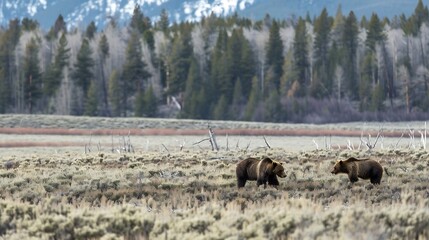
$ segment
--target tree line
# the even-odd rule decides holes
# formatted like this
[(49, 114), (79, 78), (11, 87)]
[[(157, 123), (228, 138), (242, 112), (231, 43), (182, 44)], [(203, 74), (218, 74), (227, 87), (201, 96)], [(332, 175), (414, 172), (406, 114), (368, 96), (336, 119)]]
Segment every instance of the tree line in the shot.
[(376, 13), (358, 20), (353, 11), (343, 15), (340, 5), (332, 17), (324, 8), (318, 16), (307, 16), (276, 20), (268, 15), (263, 19), (256, 21), (241, 17), (236, 14), (226, 17), (219, 17), (213, 14), (195, 22), (170, 23), (168, 12), (163, 9), (157, 22), (152, 22), (137, 5), (128, 24), (121, 25), (113, 19), (100, 31), (93, 21), (84, 29), (70, 29), (60, 14), (48, 32), (40, 28), (38, 22), (28, 18), (11, 20), (7, 26), (0, 29), (0, 113), (54, 114), (121, 117), (169, 117), (205, 119), (286, 122), (326, 122), (376, 120), (408, 120), (427, 119), (429, 106), (428, 84), (429, 80), (429, 12), (427, 7), (419, 0), (413, 14), (380, 19)]

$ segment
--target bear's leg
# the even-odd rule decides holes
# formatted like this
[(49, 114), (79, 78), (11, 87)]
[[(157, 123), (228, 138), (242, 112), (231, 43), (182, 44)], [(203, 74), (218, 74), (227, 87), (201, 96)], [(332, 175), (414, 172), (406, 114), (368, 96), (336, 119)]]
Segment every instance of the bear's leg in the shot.
[(246, 183), (246, 179), (238, 178), (237, 181), (237, 187), (239, 188), (244, 187)]
[(276, 176), (274, 175), (275, 176), (270, 176), (268, 179), (268, 184), (272, 186), (278, 186), (279, 184), (279, 182)]
[(380, 184), (381, 180), (381, 177), (377, 176), (372, 178), (371, 177), (370, 182), (375, 185), (377, 184)]
[(350, 174), (352, 175), (349, 175), (349, 179), (351, 183), (353, 183), (358, 181), (358, 177), (354, 175)]
[(352, 167), (348, 175), (349, 176), (349, 180), (353, 183), (358, 181), (358, 177), (357, 168), (356, 166), (352, 166)]
[(259, 185), (264, 185), (264, 188), (266, 188), (266, 183), (267, 181), (263, 179), (258, 179), (257, 182), (257, 187), (261, 186)]

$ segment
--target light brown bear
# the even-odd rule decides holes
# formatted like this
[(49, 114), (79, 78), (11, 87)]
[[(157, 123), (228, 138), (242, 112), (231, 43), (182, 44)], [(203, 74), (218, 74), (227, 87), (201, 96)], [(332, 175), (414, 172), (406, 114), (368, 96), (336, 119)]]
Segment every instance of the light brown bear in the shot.
[(352, 157), (344, 161), (340, 160), (335, 164), (331, 173), (334, 174), (344, 173), (348, 175), (349, 178), (352, 183), (358, 181), (358, 178), (365, 179), (370, 179), (371, 184), (380, 184), (381, 179), (383, 174), (383, 168), (380, 163), (374, 160), (368, 159), (357, 159)]
[(268, 157), (261, 160), (254, 158), (248, 158), (239, 162), (236, 168), (237, 184), (238, 188), (244, 187), (247, 180), (252, 181), (257, 181), (257, 186), (264, 185), (265, 189), (267, 184), (271, 186), (278, 187), (279, 183), (277, 176), (285, 179), (286, 175), (284, 168), (280, 162), (274, 161)]

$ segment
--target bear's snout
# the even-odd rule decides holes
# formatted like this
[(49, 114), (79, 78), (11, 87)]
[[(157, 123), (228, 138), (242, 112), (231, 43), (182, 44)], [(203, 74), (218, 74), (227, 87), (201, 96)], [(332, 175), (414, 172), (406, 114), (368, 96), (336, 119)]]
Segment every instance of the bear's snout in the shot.
[(285, 172), (283, 171), (281, 172), (279, 172), (281, 173), (277, 175), (281, 178), (285, 178), (287, 176)]
[(334, 168), (331, 172), (331, 174), (337, 174), (337, 173)]

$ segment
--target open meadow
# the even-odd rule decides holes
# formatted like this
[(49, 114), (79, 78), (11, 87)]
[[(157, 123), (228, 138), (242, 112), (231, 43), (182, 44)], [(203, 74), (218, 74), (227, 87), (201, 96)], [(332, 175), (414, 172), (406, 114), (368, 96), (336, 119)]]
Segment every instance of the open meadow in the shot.
[[(426, 149), (425, 122), (401, 123), (359, 123), (324, 125), (264, 124), (260, 123), (172, 120), (89, 118), (17, 115), (2, 115), (0, 121), (0, 239), (316, 239), (429, 239), (429, 153)], [(256, 182), (249, 182), (240, 190), (236, 188), (235, 166), (238, 161), (249, 157), (269, 157), (283, 163), (288, 177), (280, 179), (280, 188), (256, 188)], [(372, 185), (366, 179), (350, 185), (347, 175), (331, 175), (331, 169), (337, 160), (351, 157), (368, 158), (378, 160), (390, 175), (384, 174), (380, 185)], [(213, 150), (209, 140), (208, 125), (213, 129), (219, 150)]]

